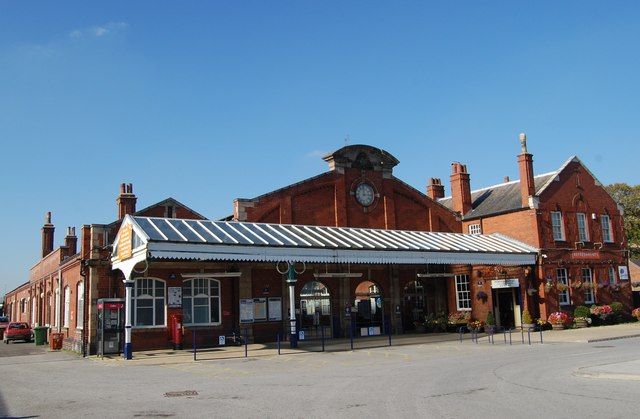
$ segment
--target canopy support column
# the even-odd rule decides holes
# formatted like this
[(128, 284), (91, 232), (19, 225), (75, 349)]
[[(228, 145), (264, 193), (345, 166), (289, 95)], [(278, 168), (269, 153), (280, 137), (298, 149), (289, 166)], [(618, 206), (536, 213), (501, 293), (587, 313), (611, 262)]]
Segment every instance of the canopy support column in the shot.
[(132, 359), (132, 343), (131, 339), (132, 319), (132, 295), (134, 282), (130, 277), (127, 279), (123, 280), (125, 287), (125, 296), (126, 300), (125, 305), (125, 333), (124, 354), (124, 358), (128, 360)]

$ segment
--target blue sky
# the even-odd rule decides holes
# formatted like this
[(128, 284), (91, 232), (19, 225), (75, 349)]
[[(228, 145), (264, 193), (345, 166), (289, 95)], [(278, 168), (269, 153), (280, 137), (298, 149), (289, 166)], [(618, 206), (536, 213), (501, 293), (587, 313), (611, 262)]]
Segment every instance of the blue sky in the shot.
[(518, 133), (526, 130), (537, 174), (553, 170), (576, 153), (604, 183), (638, 183), (640, 68), (640, 7), (638, 2), (534, 1), (512, 2), (325, 1), (161, 2), (54, 2), (2, 1), (0, 7), (0, 182), (4, 199), (0, 211), (4, 236), (0, 246), (0, 292), (28, 280), (28, 268), (37, 261), (44, 213), (52, 210), (59, 245), (66, 226), (111, 222), (116, 216), (115, 200), (120, 182), (133, 182), (140, 208), (171, 196), (214, 219), (231, 213), (233, 198), (255, 196), (327, 170), (319, 156), (349, 143), (364, 143), (384, 148), (401, 160), (394, 174), (422, 191), (429, 177), (440, 177), (447, 183), (452, 160), (467, 163), (475, 188), (500, 182), (505, 175), (517, 178)]

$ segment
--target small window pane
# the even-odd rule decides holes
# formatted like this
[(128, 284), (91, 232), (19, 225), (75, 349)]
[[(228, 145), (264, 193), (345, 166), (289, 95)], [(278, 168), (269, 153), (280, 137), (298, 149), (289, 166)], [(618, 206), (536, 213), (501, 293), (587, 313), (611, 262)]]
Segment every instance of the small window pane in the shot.
[(155, 325), (159, 326), (164, 324), (164, 299), (156, 299), (155, 312)]
[(216, 323), (220, 322), (219, 315), (219, 298), (211, 298), (211, 322)]
[(197, 306), (195, 307), (194, 308), (194, 323), (209, 323), (209, 316), (208, 307), (206, 306)]
[(153, 325), (153, 311), (152, 307), (138, 307), (136, 311), (136, 326), (149, 326)]

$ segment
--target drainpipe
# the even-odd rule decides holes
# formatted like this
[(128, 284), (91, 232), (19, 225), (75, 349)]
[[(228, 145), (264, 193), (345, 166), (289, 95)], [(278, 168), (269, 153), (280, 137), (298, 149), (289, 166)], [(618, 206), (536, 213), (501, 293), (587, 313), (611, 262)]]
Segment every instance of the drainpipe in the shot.
[(87, 358), (87, 352), (86, 331), (88, 326), (88, 322), (84, 319), (87, 319), (88, 308), (87, 299), (88, 291), (87, 276), (85, 270), (86, 267), (85, 260), (81, 259), (80, 262), (80, 275), (83, 279), (83, 306), (83, 320), (82, 318), (83, 326), (81, 333), (82, 356)]
[(61, 273), (61, 267), (58, 270), (58, 284), (57, 295), (58, 295), (57, 299), (58, 301), (56, 309), (56, 322), (57, 332), (60, 333), (61, 331), (61, 318), (63, 315), (63, 297), (61, 293), (61, 286), (62, 282)]

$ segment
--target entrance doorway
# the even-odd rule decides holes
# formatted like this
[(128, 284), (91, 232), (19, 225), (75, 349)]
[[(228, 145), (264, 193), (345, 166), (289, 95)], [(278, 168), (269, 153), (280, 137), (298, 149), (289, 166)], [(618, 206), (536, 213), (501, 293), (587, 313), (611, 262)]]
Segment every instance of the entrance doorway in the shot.
[(497, 323), (497, 325), (506, 328), (514, 328), (516, 324), (515, 313), (515, 307), (514, 288), (507, 288), (503, 289), (495, 289), (494, 308), (495, 316)]
[(420, 322), (424, 321), (425, 315), (425, 290), (422, 281), (416, 280), (417, 281), (412, 281), (406, 285), (404, 289), (403, 308), (403, 324), (405, 325), (404, 329), (408, 331), (412, 330), (416, 330), (416, 322)]
[(331, 327), (331, 310), (330, 293), (327, 287), (319, 281), (310, 281), (304, 285), (300, 292), (301, 327), (306, 329), (321, 326)]
[[(377, 284), (371, 281), (362, 281), (356, 288), (354, 306), (356, 308), (355, 325), (356, 330), (359, 335), (364, 335), (379, 334), (383, 332), (383, 299), (380, 289)], [(363, 330), (367, 330), (366, 334)]]

